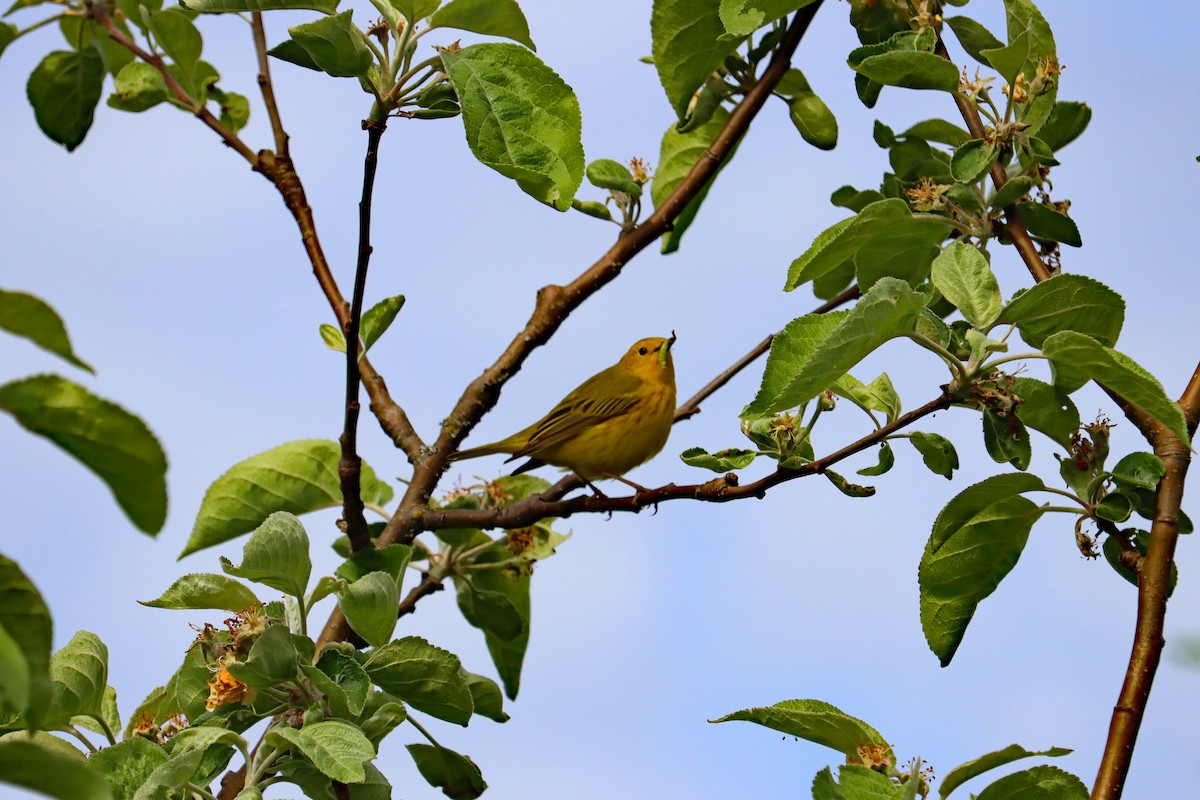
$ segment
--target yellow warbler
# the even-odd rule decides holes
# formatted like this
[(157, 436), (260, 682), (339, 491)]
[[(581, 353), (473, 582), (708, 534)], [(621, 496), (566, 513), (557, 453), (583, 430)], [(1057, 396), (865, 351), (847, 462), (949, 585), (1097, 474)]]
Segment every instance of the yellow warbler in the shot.
[(571, 470), (587, 481), (603, 478), (614, 478), (636, 486), (620, 476), (648, 460), (662, 450), (668, 438), (675, 411), (675, 388), (674, 369), (670, 349), (675, 340), (674, 333), (671, 338), (646, 338), (635, 343), (616, 364), (591, 377), (561, 400), (545, 417), (521, 431), (497, 442), (461, 451), (451, 456), (451, 461), (501, 453), (512, 454), (508, 461), (523, 457), (533, 459), (513, 472), (517, 474), (547, 463)]

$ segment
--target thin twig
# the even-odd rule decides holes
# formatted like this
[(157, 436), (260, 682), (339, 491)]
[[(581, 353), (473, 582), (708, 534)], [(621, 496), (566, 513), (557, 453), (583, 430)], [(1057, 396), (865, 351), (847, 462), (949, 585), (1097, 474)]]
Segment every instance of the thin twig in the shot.
[(195, 116), (221, 137), (225, 144), (238, 153), (253, 167), (257, 169), (260, 157), (235, 134), (227, 128), (201, 103), (189, 95), (172, 74), (161, 57), (146, 51), (114, 24), (103, 5), (92, 0), (85, 0), (88, 16), (105, 27), (112, 39), (159, 72), (167, 87), (179, 102), (189, 108)]
[[(769, 350), (771, 344), (776, 334), (770, 334), (752, 350), (717, 376), (676, 409), (674, 421), (680, 422), (701, 412), (700, 404), (727, 383), (735, 376)], [(829, 312), (861, 296), (858, 286), (853, 285), (814, 310), (809, 314), (820, 314)]]
[(423, 509), (418, 525), (424, 530), (436, 530), (446, 528), (517, 528), (527, 526), (545, 517), (566, 517), (577, 512), (634, 512), (672, 500), (690, 499), (705, 502), (723, 503), (752, 497), (762, 499), (773, 486), (799, 478), (821, 473), (840, 461), (883, 441), (886, 437), (928, 415), (950, 407), (955, 402), (947, 392), (939, 397), (879, 428), (862, 438), (830, 454), (798, 468), (779, 467), (767, 476), (744, 486), (740, 485), (734, 472), (702, 484), (678, 486), (674, 484), (638, 492), (628, 497), (603, 497), (587, 494), (563, 500), (547, 500), (545, 495), (533, 495), (506, 507), (495, 509)]
[[(418, 532), (416, 510), (426, 506), (447, 466), (449, 456), (484, 415), (494, 407), (504, 384), (518, 371), (532, 350), (548, 341), (574, 309), (616, 277), (627, 262), (668, 231), (679, 214), (716, 173), (789, 68), (791, 58), (822, 1), (819, 0), (796, 13), (785, 36), (761, 78), (736, 107), (713, 142), (671, 194), (640, 226), (621, 234), (616, 243), (592, 266), (566, 286), (549, 285), (538, 291), (535, 309), (528, 322), (493, 364), (468, 386), (446, 420), (434, 445), (414, 461), (414, 473), (397, 511), (378, 538), (378, 544), (410, 543)], [(343, 615), (335, 608), (317, 643), (342, 640), (351, 632)]]
[(283, 126), (274, 93), (270, 75), (269, 60), (267, 54), (265, 30), (261, 12), (255, 10), (252, 14), (252, 29), (258, 68), (257, 80), (269, 118), (275, 141), (276, 152), (284, 156), (289, 156), (289, 138)]
[(357, 453), (357, 424), (360, 410), (359, 391), (361, 381), (359, 365), (359, 335), (366, 280), (372, 249), (370, 238), (373, 190), (378, 160), (379, 143), (386, 128), (385, 119), (378, 121), (364, 121), (368, 142), (364, 164), (362, 193), (359, 208), (359, 239), (356, 270), (350, 312), (343, 326), (346, 358), (346, 374), (344, 427), (340, 438), (341, 454), (338, 470), (343, 499), (343, 523), (352, 553), (371, 548), (371, 542), (361, 495), (361, 459)]

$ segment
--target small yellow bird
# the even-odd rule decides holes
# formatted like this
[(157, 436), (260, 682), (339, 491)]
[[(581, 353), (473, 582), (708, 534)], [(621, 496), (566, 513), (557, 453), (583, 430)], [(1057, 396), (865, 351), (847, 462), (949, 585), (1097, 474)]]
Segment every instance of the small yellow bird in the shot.
[(516, 475), (547, 463), (573, 471), (587, 482), (603, 478), (617, 479), (639, 489), (643, 488), (621, 477), (627, 472), (649, 460), (665, 447), (674, 418), (676, 392), (673, 362), (670, 349), (676, 339), (673, 332), (670, 338), (646, 338), (635, 343), (616, 364), (591, 377), (561, 400), (545, 417), (523, 430), (497, 442), (461, 451), (451, 456), (452, 461), (500, 453), (512, 454), (508, 462), (525, 456), (533, 459), (514, 471)]

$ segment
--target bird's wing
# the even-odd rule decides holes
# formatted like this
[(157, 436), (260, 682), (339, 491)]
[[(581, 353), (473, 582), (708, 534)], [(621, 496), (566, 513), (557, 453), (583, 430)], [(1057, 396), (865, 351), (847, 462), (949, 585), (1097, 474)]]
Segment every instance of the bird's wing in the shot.
[(612, 367), (590, 378), (569, 394), (530, 431), (527, 443), (520, 451), (513, 453), (513, 458), (525, 456), (556, 446), (575, 437), (586, 429), (629, 412), (637, 405), (638, 399), (635, 393), (641, 384), (637, 378), (616, 367)]

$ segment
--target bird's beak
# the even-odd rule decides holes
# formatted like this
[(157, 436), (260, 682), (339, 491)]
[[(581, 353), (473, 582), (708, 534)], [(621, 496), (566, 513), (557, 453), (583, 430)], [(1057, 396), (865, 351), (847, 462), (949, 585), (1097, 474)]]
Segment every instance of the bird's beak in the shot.
[(670, 338), (666, 342), (666, 347), (669, 351), (677, 339), (676, 334), (673, 329)]

